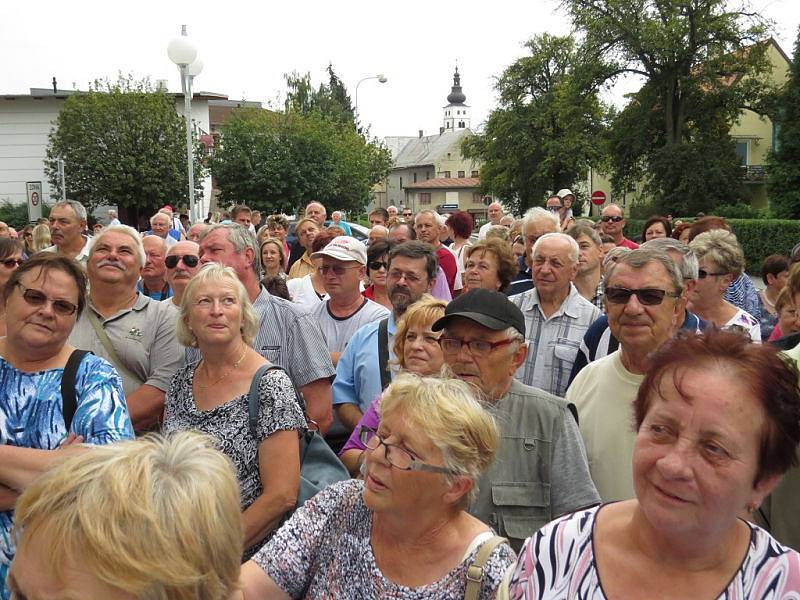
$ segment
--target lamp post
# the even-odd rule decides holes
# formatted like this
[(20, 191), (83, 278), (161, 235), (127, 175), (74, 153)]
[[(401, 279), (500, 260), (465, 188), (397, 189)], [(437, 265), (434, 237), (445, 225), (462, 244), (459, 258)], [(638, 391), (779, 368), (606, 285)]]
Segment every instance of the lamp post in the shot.
[(365, 77), (358, 81), (355, 88), (354, 101), (354, 110), (357, 121), (358, 119), (358, 89), (361, 84), (365, 81), (373, 79), (377, 79), (381, 84), (386, 83), (388, 79), (383, 73), (372, 76)]
[(194, 77), (200, 74), (204, 65), (197, 57), (197, 50), (188, 38), (186, 25), (182, 25), (181, 36), (170, 41), (167, 51), (169, 57), (178, 67), (181, 77), (181, 84), (184, 97), (184, 112), (186, 127), (186, 133), (189, 204), (190, 219), (192, 223), (199, 221), (195, 208), (194, 193), (193, 144), (191, 110), (192, 84)]

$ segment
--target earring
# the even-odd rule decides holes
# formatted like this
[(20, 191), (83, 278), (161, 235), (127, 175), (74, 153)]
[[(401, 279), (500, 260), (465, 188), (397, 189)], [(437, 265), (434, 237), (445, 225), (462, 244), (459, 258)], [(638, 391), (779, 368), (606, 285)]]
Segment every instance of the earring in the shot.
[(757, 506), (756, 504), (751, 502), (746, 505), (746, 509), (748, 513), (753, 514), (757, 510)]

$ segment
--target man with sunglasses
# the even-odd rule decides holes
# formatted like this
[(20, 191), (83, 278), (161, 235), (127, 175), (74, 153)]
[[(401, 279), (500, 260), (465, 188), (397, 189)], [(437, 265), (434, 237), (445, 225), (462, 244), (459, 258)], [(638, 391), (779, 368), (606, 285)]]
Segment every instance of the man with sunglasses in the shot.
[(185, 290), (192, 277), (196, 274), (200, 267), (199, 262), (199, 246), (195, 241), (187, 241), (178, 242), (168, 250), (167, 255), (164, 261), (166, 269), (166, 279), (173, 293), (171, 301), (175, 307), (179, 307)]
[(604, 502), (630, 499), (634, 497), (631, 464), (635, 434), (631, 426), (633, 419), (633, 401), (649, 367), (649, 356), (675, 334), (684, 319), (686, 302), (683, 276), (675, 261), (663, 250), (646, 247), (622, 255), (606, 277), (605, 295), (606, 311), (611, 332), (620, 343), (618, 350), (589, 364), (576, 377), (567, 391), (566, 399), (577, 406), (581, 432), (585, 444), (593, 479)]
[(499, 426), (501, 442), (493, 465), (478, 481), (479, 494), (469, 508), (469, 512), (489, 525), (500, 535), (509, 538), (512, 547), (518, 550), (524, 540), (557, 516), (599, 503), (599, 497), (590, 476), (585, 452), (574, 416), (575, 408), (563, 400), (539, 389), (526, 385), (515, 379), (514, 374), (524, 363), (529, 350), (525, 337), (526, 331), (525, 318), (519, 308), (502, 293), (484, 289), (476, 289), (460, 296), (448, 305), (442, 318), (433, 324), (432, 329), (443, 332), (439, 340), (445, 361), (455, 376), (479, 388)]
[(626, 247), (632, 250), (640, 247), (636, 243), (624, 237), (623, 233), (626, 222), (622, 208), (613, 203), (606, 206), (602, 209), (600, 221), (602, 233), (611, 237), (614, 239), (616, 246)]

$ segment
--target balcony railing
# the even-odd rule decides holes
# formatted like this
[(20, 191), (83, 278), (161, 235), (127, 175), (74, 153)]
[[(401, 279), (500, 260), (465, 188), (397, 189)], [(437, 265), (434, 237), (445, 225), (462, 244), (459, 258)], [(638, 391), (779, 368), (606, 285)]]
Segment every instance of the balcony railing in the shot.
[(765, 182), (767, 178), (767, 173), (765, 165), (742, 165), (740, 168), (742, 178), (748, 182)]

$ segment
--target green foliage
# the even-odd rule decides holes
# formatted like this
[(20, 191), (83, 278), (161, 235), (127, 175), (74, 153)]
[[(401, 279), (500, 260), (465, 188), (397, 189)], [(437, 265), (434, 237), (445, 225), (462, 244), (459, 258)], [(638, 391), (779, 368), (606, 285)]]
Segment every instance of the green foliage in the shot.
[(257, 109), (234, 111), (229, 122), (223, 127), (221, 145), (209, 163), (221, 190), (223, 203), (244, 203), (260, 210), (293, 213), (311, 199), (319, 200), (328, 207), (358, 213), (368, 203), (372, 186), (387, 175), (391, 164), (389, 151), (373, 142), (368, 142), (353, 129), (352, 122), (344, 123), (324, 116), (314, 109), (306, 113), (273, 113)]
[[(8, 201), (4, 201), (0, 206), (0, 220), (19, 231), (21, 229), (29, 223), (28, 212), (28, 207), (27, 203), (23, 204), (13, 204)], [(50, 207), (42, 204), (42, 214), (45, 218), (49, 215)]]
[(329, 78), (328, 84), (321, 84), (317, 90), (313, 89), (310, 79), (310, 74), (301, 75), (295, 72), (284, 76), (287, 84), (287, 90), (286, 112), (306, 114), (317, 113), (340, 124), (355, 127), (355, 114), (346, 88), (334, 71), (332, 64), (327, 67)]
[(602, 135), (606, 111), (592, 86), (593, 71), (582, 50), (571, 38), (539, 34), (526, 43), (530, 53), (507, 68), (499, 79), (496, 88), (500, 95), (500, 106), (490, 114), (483, 133), (469, 137), (461, 144), (464, 156), (482, 161), (481, 180), (483, 191), (494, 193), (516, 212), (523, 212), (527, 207), (543, 205), (546, 195), (561, 188), (570, 187), (585, 176), (589, 165), (600, 163), (601, 148), (597, 141)]
[(779, 97), (777, 119), (780, 125), (777, 136), (777, 151), (771, 154), (768, 160), (768, 195), (771, 207), (776, 216), (787, 218), (800, 218), (800, 31), (799, 29), (789, 78)]
[[(176, 112), (174, 98), (161, 91), (154, 91), (148, 80), (138, 81), (120, 76), (117, 82), (95, 81), (88, 93), (75, 94), (67, 98), (50, 135), (45, 164), (51, 187), (60, 195), (60, 182), (58, 178), (57, 158), (65, 159), (67, 197), (80, 201), (89, 210), (101, 204), (109, 204), (139, 212), (151, 213), (166, 202), (174, 204), (187, 203), (186, 141), (184, 119)], [(195, 161), (195, 177), (198, 190), (202, 173), (200, 165)]]
[(727, 219), (766, 219), (771, 217), (770, 210), (756, 208), (749, 204), (739, 203), (740, 204), (724, 205), (717, 206), (714, 210), (714, 215), (724, 217)]

